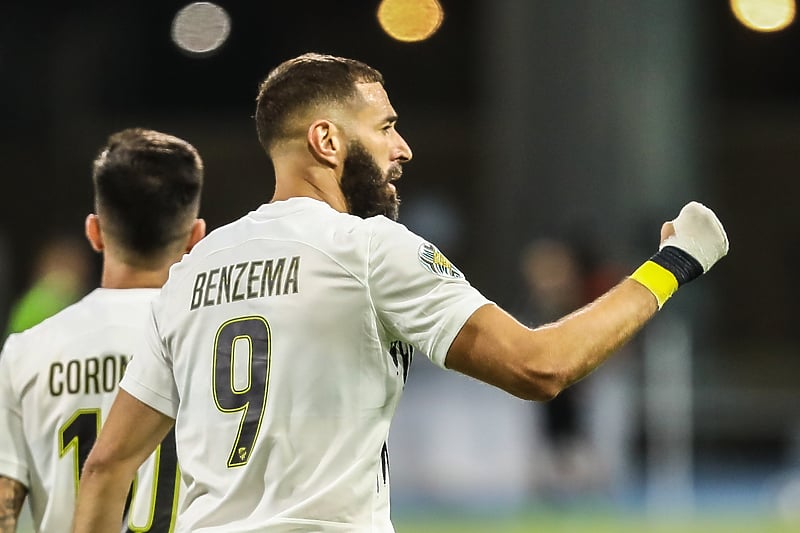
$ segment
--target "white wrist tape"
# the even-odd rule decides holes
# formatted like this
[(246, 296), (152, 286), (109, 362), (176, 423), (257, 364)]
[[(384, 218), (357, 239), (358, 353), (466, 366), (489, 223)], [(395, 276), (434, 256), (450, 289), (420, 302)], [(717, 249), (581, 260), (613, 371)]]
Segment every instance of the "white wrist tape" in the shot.
[(675, 234), (666, 239), (661, 244), (660, 249), (670, 245), (685, 251), (699, 262), (703, 268), (703, 272), (707, 272), (717, 261), (726, 255), (729, 249), (729, 242), (725, 231), (721, 223), (712, 210), (697, 202), (690, 202), (683, 207), (678, 216), (672, 222)]
[(649, 289), (657, 299), (659, 309), (678, 288), (706, 272), (729, 251), (729, 243), (724, 229), (714, 212), (698, 202), (689, 202), (672, 222), (675, 233), (662, 242), (658, 252), (635, 271), (631, 277)]

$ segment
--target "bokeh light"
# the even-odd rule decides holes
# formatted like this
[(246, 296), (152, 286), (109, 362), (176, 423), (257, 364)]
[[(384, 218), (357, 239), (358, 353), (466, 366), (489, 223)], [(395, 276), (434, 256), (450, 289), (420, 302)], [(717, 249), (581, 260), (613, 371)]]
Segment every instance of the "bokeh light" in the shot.
[(173, 20), (171, 35), (176, 45), (183, 50), (194, 55), (206, 55), (218, 49), (226, 40), (230, 32), (230, 18), (227, 12), (218, 5), (208, 2), (195, 2), (184, 7), (178, 12)]
[(444, 10), (437, 0), (382, 0), (378, 8), (377, 17), (382, 28), (390, 37), (403, 42), (416, 42), (428, 39), (438, 30), (442, 23), (444, 16)]
[(779, 31), (787, 27), (794, 20), (796, 11), (796, 0), (730, 0), (731, 8), (737, 19), (745, 26), (753, 30), (761, 32), (772, 32)]

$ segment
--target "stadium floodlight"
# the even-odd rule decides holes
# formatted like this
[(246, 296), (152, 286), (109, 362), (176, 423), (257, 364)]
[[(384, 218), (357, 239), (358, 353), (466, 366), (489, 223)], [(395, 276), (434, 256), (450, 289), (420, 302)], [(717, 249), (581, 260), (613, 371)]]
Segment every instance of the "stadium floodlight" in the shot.
[(180, 9), (173, 20), (171, 32), (172, 39), (180, 49), (193, 55), (207, 55), (218, 49), (228, 38), (231, 26), (230, 17), (224, 8), (209, 2), (194, 2)]
[(731, 9), (739, 22), (748, 28), (761, 32), (773, 32), (782, 30), (794, 21), (796, 10), (796, 0), (730, 0)]
[(382, 0), (377, 11), (377, 18), (382, 28), (390, 37), (403, 42), (416, 42), (428, 39), (438, 30), (442, 23), (444, 15), (443, 8), (437, 0)]

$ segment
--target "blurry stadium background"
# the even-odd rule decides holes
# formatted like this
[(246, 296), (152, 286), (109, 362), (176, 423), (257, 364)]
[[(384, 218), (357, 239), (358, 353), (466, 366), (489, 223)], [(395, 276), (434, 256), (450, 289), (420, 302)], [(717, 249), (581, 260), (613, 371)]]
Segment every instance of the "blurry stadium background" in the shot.
[(525, 307), (524, 252), (532, 242), (555, 238), (577, 246), (596, 271), (625, 275), (656, 249), (659, 227), (688, 200), (697, 199), (714, 208), (727, 228), (733, 249), (710, 276), (679, 294), (620, 356), (572, 390), (574, 430), (553, 440), (546, 407), (522, 402), (463, 377), (435, 369), (417, 356), (391, 435), (393, 511), (398, 531), (695, 531), (800, 531), (800, 364), (794, 264), (800, 260), (800, 226), (797, 222), (800, 160), (800, 37), (794, 0), (595, 0), (499, 0), (219, 1), (180, 12), (190, 2), (117, 0), (50, 3), (6, 0), (0, 9), (0, 151), (5, 195), (0, 216), (0, 318), (32, 283), (37, 250), (56, 235), (80, 236), (91, 202), (90, 163), (110, 132), (132, 125), (160, 129), (186, 138), (200, 150), (207, 167), (202, 214), (214, 229), (271, 198), (271, 169), (257, 142), (252, 116), (257, 84), (278, 62), (308, 50), (354, 57), (381, 69), (400, 120), (398, 126), (415, 153), (399, 186), (403, 201), (400, 221), (436, 243), (486, 295), (516, 313)]

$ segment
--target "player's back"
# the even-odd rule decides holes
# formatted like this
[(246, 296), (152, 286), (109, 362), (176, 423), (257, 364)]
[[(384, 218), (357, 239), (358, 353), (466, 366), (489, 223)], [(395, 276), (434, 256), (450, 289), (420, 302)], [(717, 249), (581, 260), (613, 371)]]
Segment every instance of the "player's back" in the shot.
[(410, 347), (402, 346), (377, 318), (368, 283), (371, 222), (337, 212), (320, 201), (298, 198), (266, 206), (207, 236), (170, 273), (170, 278), (154, 308), (160, 344), (171, 361), (180, 402), (175, 423), (179, 457), (187, 484), (187, 510), (180, 517), (181, 530), (202, 531), (301, 531), (390, 531), (388, 504), (388, 469), (385, 445), (390, 421), (401, 392), (410, 356)]
[[(130, 359), (143, 348), (143, 327), (149, 315), (151, 302), (158, 289), (97, 289), (80, 301), (27, 331), (9, 337), (0, 360), (0, 392), (4, 405), (14, 418), (8, 432), (21, 435), (0, 452), (0, 473), (24, 482), (29, 491), (29, 500), (37, 531), (61, 533), (67, 529), (72, 517), (80, 470), (93, 444), (118, 388), (118, 384)], [(167, 532), (171, 530), (173, 509), (177, 503), (177, 470), (174, 454), (166, 444), (158, 455), (162, 484), (156, 492), (151, 487), (156, 458), (152, 457), (145, 463), (137, 480), (129, 525), (135, 531)], [(166, 516), (155, 515), (154, 498), (161, 512), (166, 505)], [(4, 443), (12, 435), (0, 436)]]

